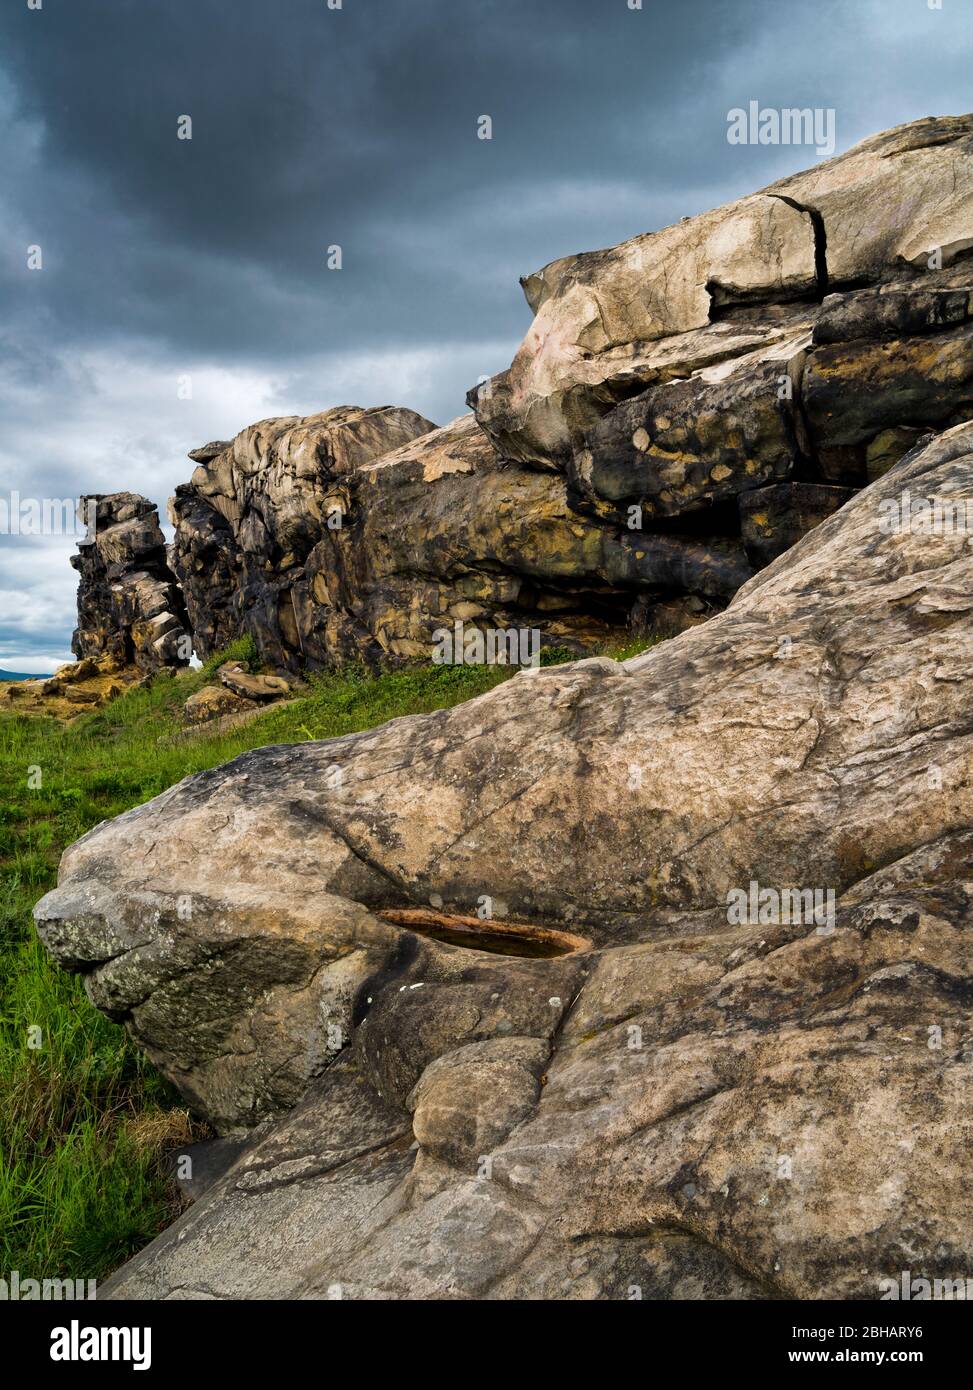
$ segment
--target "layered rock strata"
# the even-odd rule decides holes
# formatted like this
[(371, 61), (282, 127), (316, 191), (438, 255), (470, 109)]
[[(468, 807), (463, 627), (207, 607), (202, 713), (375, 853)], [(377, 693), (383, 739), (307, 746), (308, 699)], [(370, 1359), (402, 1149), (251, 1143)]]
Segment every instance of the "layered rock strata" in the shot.
[(193, 649), (182, 591), (168, 566), (165, 543), (155, 506), (143, 497), (125, 492), (84, 498), (83, 503), (95, 520), (93, 538), (81, 544), (70, 562), (79, 574), (77, 627), (72, 640), (72, 650), (79, 659), (109, 657), (120, 666), (133, 666), (146, 675), (166, 666), (187, 666)]
[(969, 418), (973, 405), (970, 251), (973, 243), (973, 117), (922, 120), (865, 141), (850, 152), (736, 202), (606, 250), (562, 258), (522, 282), (535, 319), (510, 368), (469, 393), (476, 420), (464, 416), (441, 429), (401, 408), (366, 411), (348, 407), (313, 417), (267, 421), (193, 452), (198, 470), (173, 501), (174, 559), (202, 654), (249, 631), (266, 661), (293, 670), (364, 660), (374, 666), (431, 656), (439, 633), (458, 623), (481, 630), (536, 630), (541, 642), (582, 653), (638, 635), (668, 635), (718, 612), (749, 577), (896, 462), (925, 435)]

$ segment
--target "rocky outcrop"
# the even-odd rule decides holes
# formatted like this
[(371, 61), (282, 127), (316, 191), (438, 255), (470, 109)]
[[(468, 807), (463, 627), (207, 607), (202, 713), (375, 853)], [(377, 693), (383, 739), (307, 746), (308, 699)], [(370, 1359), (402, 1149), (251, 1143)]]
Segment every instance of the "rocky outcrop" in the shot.
[(183, 585), (199, 651), (205, 656), (249, 631), (265, 661), (292, 670), (363, 660), (373, 666), (431, 657), (444, 630), (536, 631), (539, 642), (585, 653), (639, 635), (669, 635), (718, 612), (752, 575), (906, 454), (926, 431), (946, 428), (973, 413), (973, 234), (973, 116), (918, 121), (866, 141), (848, 153), (731, 204), (603, 251), (562, 258), (522, 282), (535, 319), (510, 369), (469, 393), (474, 414), (439, 429), (407, 410), (341, 408), (318, 416), (267, 421), (192, 452), (198, 470), (170, 504), (176, 532), (173, 565)]
[[(970, 169), (973, 156), (973, 116), (924, 119), (868, 139), (847, 153), (736, 202), (604, 251), (562, 258), (521, 282), (535, 319), (510, 369), (470, 394), (479, 420), (501, 453), (543, 467), (567, 469), (595, 497), (641, 496), (647, 487), (657, 516), (689, 511), (705, 497), (744, 491), (730, 476), (743, 471), (751, 488), (775, 479), (775, 467), (821, 464), (818, 453), (884, 427), (885, 407), (851, 391), (835, 402), (841, 415), (859, 413), (855, 428), (838, 424), (838, 438), (807, 439), (799, 416), (805, 351), (814, 344), (859, 342), (850, 355), (865, 354), (861, 370), (882, 372), (868, 343), (920, 338), (909, 350), (919, 358), (935, 353), (925, 335), (950, 332), (949, 360), (968, 355), (968, 277), (955, 282), (950, 272), (973, 248)], [(908, 398), (898, 402), (899, 419), (912, 423), (910, 407), (929, 408)], [(794, 394), (778, 403), (776, 387), (787, 374)], [(851, 482), (859, 482), (850, 458), (843, 461)], [(721, 427), (716, 412), (732, 411)], [(891, 362), (886, 382), (900, 369)], [(826, 352), (813, 368), (830, 362)]]
[(637, 522), (634, 539), (647, 551), (661, 539), (681, 548), (685, 531), (720, 532), (757, 570), (907, 452), (924, 429), (948, 427), (973, 413), (973, 317), (969, 254), (973, 241), (973, 116), (916, 122), (866, 141), (847, 154), (730, 205), (604, 251), (559, 259), (522, 283), (535, 319), (510, 369), (469, 393), (477, 420), (504, 457), (563, 477), (577, 513), (617, 526)]
[[(240, 1156), (183, 1217), (101, 1291), (104, 1297), (591, 1298), (872, 1298), (903, 1269), (952, 1278), (970, 1268), (973, 1205), (965, 1178), (973, 1040), (970, 937), (973, 795), (973, 563), (966, 526), (914, 523), (913, 502), (937, 497), (973, 511), (973, 423), (918, 447), (744, 586), (725, 612), (622, 665), (601, 657), (522, 673), (471, 703), (322, 743), (260, 749), (194, 778), (91, 832), (64, 854), (57, 888), (37, 906), (38, 930), (58, 961), (83, 972), (91, 999), (127, 1027), (193, 1105), (226, 1132), (261, 1124)], [(481, 942), (456, 917), (495, 923)]]
[(81, 499), (95, 521), (94, 538), (79, 545), (79, 553), (70, 559), (79, 574), (78, 625), (72, 640), (72, 651), (80, 658), (109, 658), (120, 666), (133, 666), (146, 675), (166, 666), (186, 666), (193, 651), (187, 616), (180, 588), (168, 567), (164, 537), (160, 529), (156, 507), (146, 499), (128, 492)]
[[(68, 722), (114, 699), (128, 688), (151, 680), (153, 676), (142, 676), (134, 666), (126, 666), (110, 653), (96, 659), (89, 657), (60, 666), (53, 676), (22, 680), (0, 688), (0, 697), (16, 702), (16, 713), (21, 714), (36, 714)], [(172, 668), (158, 668), (171, 673)]]
[(210, 734), (216, 728), (233, 727), (259, 713), (270, 702), (279, 701), (290, 695), (298, 683), (292, 678), (266, 674), (253, 674), (240, 662), (228, 661), (218, 668), (219, 685), (207, 685), (192, 694), (184, 703), (183, 714), (185, 723), (190, 726), (206, 726), (206, 732)]
[(193, 693), (185, 702), (183, 708), (184, 721), (189, 725), (207, 724), (211, 721), (223, 719), (254, 711), (258, 708), (254, 702), (242, 696), (222, 685), (208, 685)]
[(179, 487), (170, 503), (170, 518), (176, 530), (171, 564), (182, 585), (199, 655), (206, 658), (246, 633), (254, 636), (262, 657), (273, 664), (293, 668), (323, 664), (326, 653), (317, 634), (303, 630), (298, 607), (307, 585), (307, 557), (329, 529), (341, 527), (347, 507), (348, 480), (361, 465), (433, 428), (432, 423), (408, 409), (340, 407), (316, 415), (265, 420), (242, 430), (232, 442), (217, 441), (190, 453), (198, 465), (190, 483)]
[(583, 649), (610, 641), (629, 628), (635, 599), (642, 590), (695, 593), (700, 613), (721, 608), (751, 572), (741, 545), (714, 538), (679, 542), (662, 536), (646, 541), (622, 527), (595, 525), (578, 517), (563, 476), (525, 469), (500, 459), (470, 414), (358, 469), (351, 483), (346, 524), (325, 536), (308, 559), (305, 584), (295, 594), (299, 625), (310, 634), (320, 660), (332, 652), (351, 660), (364, 653), (375, 662), (431, 658), (438, 634), (456, 629), (538, 630), (544, 643)]

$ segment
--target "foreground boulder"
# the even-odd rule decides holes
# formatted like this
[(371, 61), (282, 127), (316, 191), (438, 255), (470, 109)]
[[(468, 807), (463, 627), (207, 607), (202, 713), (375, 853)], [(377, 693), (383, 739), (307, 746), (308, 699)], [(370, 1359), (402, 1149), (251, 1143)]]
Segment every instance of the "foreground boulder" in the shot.
[[(603, 658), (522, 673), (471, 703), (331, 741), (255, 750), (95, 829), (64, 854), (57, 887), (36, 908), (39, 933), (61, 963), (84, 972), (91, 999), (127, 1027), (189, 1101), (225, 1132), (259, 1126), (236, 1161), (177, 1223), (110, 1281), (105, 1297), (591, 1298), (874, 1298), (905, 1269), (929, 1279), (964, 1277), (973, 1258), (973, 1202), (966, 1179), (973, 1052), (971, 971), (973, 561), (964, 514), (973, 519), (973, 423), (920, 446), (746, 585), (723, 614), (621, 665)], [(472, 916), (496, 928), (478, 940), (449, 922)], [(948, 527), (916, 501), (956, 503)]]
[(81, 543), (70, 564), (79, 572), (78, 625), (72, 640), (72, 651), (80, 658), (108, 658), (120, 667), (133, 666), (144, 676), (165, 667), (186, 667), (193, 649), (182, 592), (168, 566), (165, 543), (155, 505), (143, 497), (128, 492), (82, 498), (96, 522), (92, 539)]

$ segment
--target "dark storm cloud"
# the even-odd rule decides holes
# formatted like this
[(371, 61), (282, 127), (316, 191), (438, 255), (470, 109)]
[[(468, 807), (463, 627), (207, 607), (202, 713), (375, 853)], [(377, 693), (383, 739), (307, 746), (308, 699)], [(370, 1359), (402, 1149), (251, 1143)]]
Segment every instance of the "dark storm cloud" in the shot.
[[(237, 349), (259, 316), (263, 346), (297, 353), (339, 334), (349, 346), (373, 338), (376, 306), (380, 305), (383, 332), (411, 342), (455, 331), (457, 310), (473, 295), (480, 332), (511, 331), (517, 276), (535, 261), (580, 248), (602, 220), (596, 205), (564, 220), (544, 216), (536, 194), (566, 181), (644, 177), (652, 149), (652, 195), (671, 193), (684, 181), (687, 134), (658, 116), (677, 111), (697, 64), (693, 31), (701, 11), (691, 5), (633, 14), (625, 6), (545, 0), (347, 0), (339, 12), (320, 0), (175, 0), (147, 6), (142, 0), (48, 0), (43, 14), (23, 9), (8, 20), (7, 71), (15, 73), (16, 115), (44, 123), (41, 160), (29, 170), (38, 239), (45, 238), (51, 272), (47, 287), (68, 332), (143, 333), (216, 352)], [(714, 10), (713, 44), (740, 42), (752, 8), (740, 3)], [(323, 251), (335, 241), (345, 249), (344, 273), (328, 276)], [(503, 265), (507, 295), (478, 293), (495, 265)], [(495, 120), (494, 142), (475, 140), (475, 118), (485, 112)], [(529, 246), (515, 216), (501, 215), (498, 234), (490, 212), (514, 209), (524, 200)], [(176, 140), (177, 116), (192, 115), (193, 141)], [(617, 239), (617, 229), (605, 218), (602, 239)]]
[[(160, 500), (186, 475), (185, 449), (264, 415), (394, 399), (442, 420), (462, 411), (465, 387), (506, 364), (529, 320), (516, 277), (562, 254), (611, 243), (737, 196), (816, 159), (813, 150), (728, 147), (725, 113), (754, 96), (764, 104), (835, 107), (840, 151), (870, 132), (917, 116), (967, 109), (971, 42), (969, 0), (946, 0), (940, 12), (921, 0), (851, 0), (817, 5), (647, 0), (638, 12), (624, 0), (344, 0), (340, 11), (318, 0), (44, 0), (41, 11), (7, 0), (0, 25), (0, 106), (5, 132), (0, 154), (0, 400), (5, 415), (0, 455), (9, 485), (53, 495), (128, 487)], [(0, 597), (24, 563), (11, 552), (0, 556)], [(69, 632), (73, 573), (57, 575)], [(43, 246), (44, 271), (26, 272), (26, 246)], [(194, 378), (194, 401), (177, 400), (175, 382), (185, 372)], [(343, 246), (343, 270), (326, 270), (326, 247)], [(475, 139), (476, 118), (493, 117), (493, 141)], [(193, 140), (176, 139), (177, 118), (192, 116)], [(49, 647), (51, 596), (36, 621)]]

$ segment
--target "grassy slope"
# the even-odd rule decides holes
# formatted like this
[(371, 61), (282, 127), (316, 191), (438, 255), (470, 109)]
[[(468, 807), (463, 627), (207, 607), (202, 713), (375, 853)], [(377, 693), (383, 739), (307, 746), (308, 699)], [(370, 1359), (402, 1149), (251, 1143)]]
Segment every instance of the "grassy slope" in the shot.
[[(0, 1276), (19, 1269), (21, 1277), (102, 1277), (164, 1228), (177, 1211), (177, 1195), (162, 1171), (162, 1154), (203, 1133), (164, 1082), (115, 1025), (89, 1005), (79, 978), (64, 974), (50, 962), (33, 931), (29, 909), (54, 882), (61, 851), (92, 826), (160, 793), (175, 782), (256, 746), (324, 738), (375, 726), (394, 717), (453, 705), (490, 689), (513, 673), (502, 667), (421, 667), (372, 678), (355, 673), (316, 678), (304, 699), (221, 735), (173, 741), (185, 698), (210, 680), (219, 660), (252, 655), (243, 645), (193, 672), (132, 692), (65, 727), (49, 719), (0, 715)], [(629, 656), (646, 644), (634, 644), (616, 656)]]

